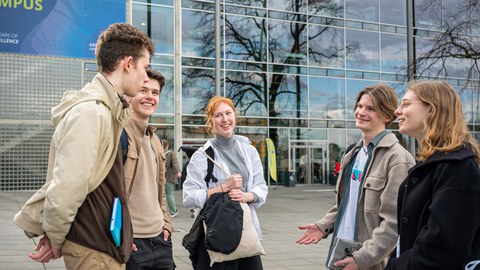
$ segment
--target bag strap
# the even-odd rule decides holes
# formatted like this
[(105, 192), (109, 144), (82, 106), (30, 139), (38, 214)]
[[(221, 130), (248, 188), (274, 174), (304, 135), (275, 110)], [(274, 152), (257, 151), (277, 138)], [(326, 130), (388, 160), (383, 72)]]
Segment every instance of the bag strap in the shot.
[(128, 136), (125, 129), (123, 127), (121, 135), (120, 140), (122, 155), (123, 164), (125, 164), (126, 158), (127, 160), (128, 146)]
[[(213, 175), (213, 173), (214, 163), (209, 159), (207, 157), (207, 173), (204, 179), (208, 187), (208, 182), (209, 184), (210, 180), (215, 183), (219, 180)], [(205, 151), (205, 152), (210, 158), (214, 159), (214, 152), (212, 147), (208, 147)]]

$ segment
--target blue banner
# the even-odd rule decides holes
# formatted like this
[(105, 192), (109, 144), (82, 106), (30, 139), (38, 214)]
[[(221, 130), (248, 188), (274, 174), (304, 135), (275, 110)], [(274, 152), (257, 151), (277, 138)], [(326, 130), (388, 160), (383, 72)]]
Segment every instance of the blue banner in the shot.
[(94, 58), (94, 51), (98, 35), (112, 23), (125, 22), (126, 18), (126, 0), (120, 0), (4, 0), (0, 0), (0, 52), (69, 57), (78, 58)]

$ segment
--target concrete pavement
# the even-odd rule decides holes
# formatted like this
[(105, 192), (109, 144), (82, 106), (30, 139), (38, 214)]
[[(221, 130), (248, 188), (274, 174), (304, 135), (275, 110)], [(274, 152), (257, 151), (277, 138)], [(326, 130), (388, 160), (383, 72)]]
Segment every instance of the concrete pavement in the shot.
[[(323, 216), (334, 203), (334, 187), (329, 185), (323, 185), (308, 187), (300, 184), (295, 187), (271, 186), (266, 204), (257, 211), (264, 237), (262, 244), (268, 255), (262, 256), (264, 269), (287, 270), (300, 269), (304, 270), (325, 269), (324, 265), (331, 238), (326, 239), (315, 245), (303, 246), (298, 245), (294, 242), (302, 233), (297, 227), (311, 222)], [(65, 269), (62, 258), (43, 265), (33, 261), (26, 256), (32, 251), (38, 238), (33, 240), (27, 238), (24, 234), (12, 221), (14, 214), (21, 208), (24, 203), (33, 193), (29, 192), (0, 192), (0, 268), (8, 270), (51, 269)], [(174, 229), (173, 240), (173, 247), (174, 259), (178, 270), (187, 270), (192, 268), (187, 252), (181, 244), (183, 237), (189, 230), (193, 222), (189, 210), (182, 206), (182, 191), (175, 191), (176, 202), (180, 213), (173, 220)]]

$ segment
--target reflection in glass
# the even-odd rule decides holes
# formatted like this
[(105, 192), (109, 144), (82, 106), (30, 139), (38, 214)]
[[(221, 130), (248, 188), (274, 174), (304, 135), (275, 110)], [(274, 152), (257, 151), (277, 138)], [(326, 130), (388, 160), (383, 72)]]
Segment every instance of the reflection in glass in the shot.
[(350, 69), (358, 69), (375, 71), (379, 70), (380, 55), (379, 44), (379, 32), (372, 32), (356, 30), (346, 30), (346, 36), (347, 56), (346, 67)]
[(293, 64), (299, 65), (297, 64), (305, 65), (307, 61), (306, 59), (307, 51), (307, 43), (306, 24), (273, 20), (269, 20), (269, 39), (270, 61), (274, 63)]
[(308, 13), (313, 15), (324, 16), (334, 17), (339, 18), (343, 18), (344, 7), (343, 4), (344, 0), (308, 0)]
[[(142, 30), (150, 36), (155, 45), (155, 53), (163, 53), (174, 54), (174, 29), (173, 8), (167, 7), (162, 7), (146, 5), (134, 4), (132, 8), (132, 25)], [(160, 25), (163, 27), (156, 27)]]
[(266, 98), (266, 91), (265, 87), (267, 79), (266, 73), (236, 72), (226, 72), (225, 85), (227, 97), (231, 98), (235, 105), (239, 115), (246, 116), (268, 116)]
[(345, 119), (345, 80), (341, 79), (324, 77), (310, 77), (310, 83), (309, 81), (310, 91), (309, 118), (334, 119)]
[(391, 0), (380, 0), (380, 21), (381, 23), (397, 25), (406, 26), (406, 17), (407, 19), (406, 10), (406, 5), (405, 1)]
[(183, 83), (182, 88), (182, 114), (204, 114), (204, 111), (208, 102), (215, 94), (215, 81), (214, 77), (215, 73), (213, 69), (209, 69), (182, 68), (182, 79)]
[(441, 28), (441, 0), (422, 0), (418, 1), (414, 1), (414, 6), (415, 14), (414, 18), (415, 22), (415, 27), (430, 29), (437, 29), (437, 30)]
[(417, 59), (424, 57), (429, 51), (431, 51), (434, 45), (434, 40), (419, 37), (415, 37), (415, 46), (417, 61), (416, 66), (418, 76), (433, 77), (438, 76), (443, 77), (442, 65), (441, 60), (444, 58), (429, 59), (431, 58), (424, 58), (420, 60)]
[(343, 29), (339, 28), (316, 25), (311, 24), (309, 27), (309, 54), (310, 66), (332, 67), (337, 68), (343, 68), (344, 66), (345, 57), (344, 38)]
[(306, 4), (307, 6), (307, 0), (285, 0), (281, 1), (277, 0), (268, 0), (268, 5), (269, 9), (279, 10), (286, 11), (304, 13), (306, 13), (307, 9)]
[(226, 27), (225, 32), (225, 54), (227, 59), (233, 59), (251, 61), (259, 61), (263, 62), (266, 61), (266, 52), (267, 46), (266, 41), (266, 19), (245, 17), (230, 15), (226, 15), (225, 24)]
[(347, 104), (346, 111), (347, 119), (354, 119), (354, 112), (356, 104), (355, 105), (357, 94), (367, 86), (372, 85), (378, 83), (377, 81), (359, 80), (348, 79), (347, 82)]
[(383, 33), (381, 35), (381, 68), (382, 72), (406, 73), (407, 65), (407, 41), (406, 36), (395, 35)]
[(174, 90), (174, 86), (173, 67), (165, 66), (153, 66), (152, 69), (159, 71), (165, 78), (165, 84), (162, 89), (160, 94), (159, 105), (155, 113), (156, 114), (160, 113), (161, 114), (174, 114), (174, 99), (175, 95)]
[(345, 0), (345, 11), (347, 19), (353, 19), (365, 21), (378, 22), (379, 20), (379, 0), (364, 0), (360, 1), (356, 0)]
[(270, 98), (270, 117), (285, 117), (304, 118), (308, 117), (307, 90), (307, 76), (302, 76), (279, 74), (272, 74), (272, 81), (269, 94)]
[(184, 10), (182, 12), (182, 52), (183, 56), (212, 57), (214, 57), (215, 49), (214, 35), (215, 25), (215, 21), (214, 14), (200, 11)]
[(243, 5), (251, 7), (266, 7), (266, 0), (225, 0), (225, 3), (231, 3), (237, 5)]

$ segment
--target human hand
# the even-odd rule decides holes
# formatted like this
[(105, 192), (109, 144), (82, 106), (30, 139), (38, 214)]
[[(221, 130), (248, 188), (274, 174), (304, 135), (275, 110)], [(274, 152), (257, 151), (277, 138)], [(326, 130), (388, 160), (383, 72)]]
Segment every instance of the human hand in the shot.
[(136, 252), (137, 251), (137, 247), (136, 244), (132, 243), (132, 251)]
[(228, 192), (233, 189), (238, 189), (242, 188), (242, 184), (243, 180), (240, 174), (235, 174), (228, 177), (226, 182), (222, 184), (223, 186), (223, 190), (226, 192)]
[(168, 241), (168, 236), (169, 238), (170, 234), (168, 230), (164, 229), (163, 232), (164, 232), (163, 236), (164, 234), (164, 241)]
[(248, 203), (253, 201), (254, 200), (254, 196), (252, 193), (248, 192), (244, 192), (240, 189), (231, 189), (228, 194), (231, 200), (232, 199), (234, 201), (238, 201), (244, 203)]
[(177, 173), (177, 177), (179, 177), (180, 178), (182, 174), (180, 171)]
[(320, 240), (324, 238), (325, 234), (314, 224), (313, 223), (297, 227), (301, 230), (308, 230), (295, 242), (298, 244), (317, 244)]
[(343, 267), (342, 270), (359, 270), (359, 268), (354, 258), (355, 257), (349, 256), (345, 258), (335, 262), (333, 266), (338, 267), (342, 266)]
[(51, 260), (57, 259), (61, 257), (62, 257), (62, 255), (61, 250), (53, 247), (48, 237), (46, 235), (41, 238), (39, 242), (34, 249), (38, 253), (34, 253), (28, 254), (29, 257), (34, 260), (43, 263), (47, 263)]

